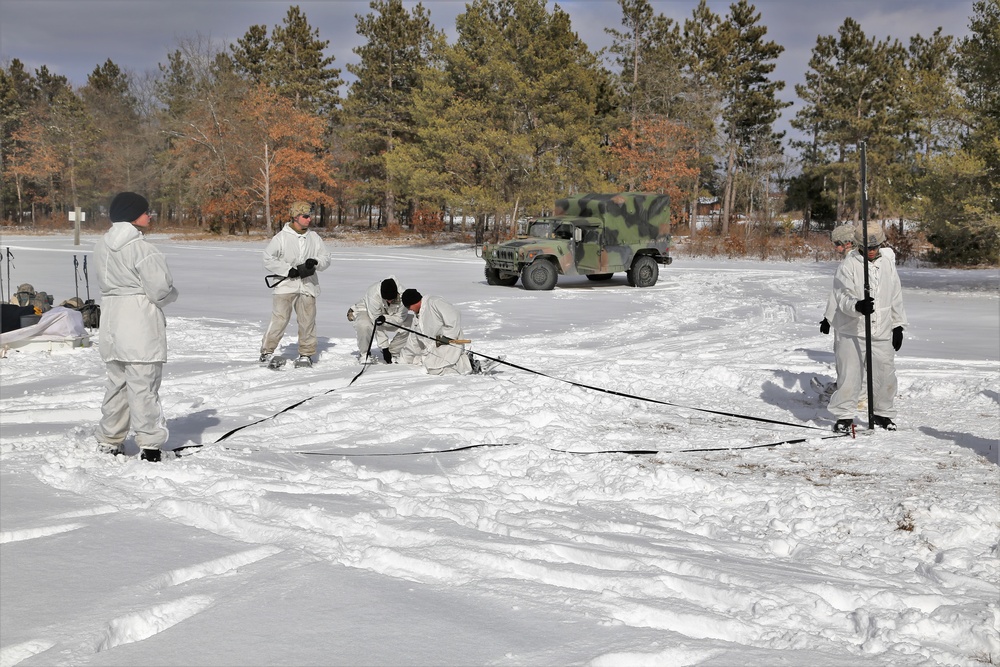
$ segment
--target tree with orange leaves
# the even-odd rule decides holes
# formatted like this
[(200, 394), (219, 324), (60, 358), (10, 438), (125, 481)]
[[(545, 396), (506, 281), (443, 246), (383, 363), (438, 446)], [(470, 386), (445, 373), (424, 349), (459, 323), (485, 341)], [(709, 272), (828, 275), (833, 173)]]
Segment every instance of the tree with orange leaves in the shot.
[(637, 119), (633, 126), (620, 129), (616, 138), (612, 141), (609, 149), (617, 169), (614, 179), (627, 191), (656, 192), (669, 195), (675, 205), (671, 206), (671, 216), (674, 223), (684, 222), (687, 218), (687, 210), (679, 203), (690, 201), (694, 196), (700, 171), (698, 166), (699, 152), (695, 147), (696, 139), (694, 132), (679, 123), (666, 118), (653, 117)]
[[(44, 128), (44, 118), (36, 116), (25, 120), (21, 127), (12, 133), (10, 145), (5, 156), (4, 170), (13, 177), (17, 199), (17, 221), (21, 223), (25, 202), (25, 193), (28, 188), (35, 186), (40, 190), (45, 190), (45, 182), (60, 171), (61, 166), (55, 150), (46, 139)], [(34, 197), (32, 201), (32, 223), (34, 223), (35, 202), (44, 201), (45, 197)]]
[(283, 210), (295, 199), (332, 205), (332, 198), (324, 191), (334, 188), (336, 167), (323, 146), (324, 125), (321, 118), (311, 113), (297, 109), (291, 100), (281, 96), (265, 85), (257, 85), (244, 88), (238, 85), (234, 88), (217, 87), (208, 99), (200, 100), (174, 132), (174, 156), (184, 166), (203, 215), (230, 221), (230, 229), (241, 225), (248, 230), (257, 214), (263, 214), (267, 230), (273, 233), (281, 223), (271, 218), (271, 211)]
[(271, 89), (264, 86), (256, 86), (244, 103), (247, 120), (260, 142), (258, 150), (250, 152), (255, 170), (246, 189), (248, 195), (264, 207), (268, 230), (275, 233), (278, 226), (271, 219), (270, 212), (276, 205), (280, 211), (297, 199), (333, 206), (334, 200), (327, 192), (335, 189), (337, 168), (333, 157), (324, 148), (323, 138), (324, 126), (322, 118), (314, 114), (298, 110), (289, 98), (280, 96)]

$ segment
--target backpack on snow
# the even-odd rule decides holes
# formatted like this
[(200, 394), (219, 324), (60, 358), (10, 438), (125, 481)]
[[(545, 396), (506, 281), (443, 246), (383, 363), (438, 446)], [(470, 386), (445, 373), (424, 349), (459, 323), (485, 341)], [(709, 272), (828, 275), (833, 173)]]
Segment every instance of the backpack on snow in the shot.
[(39, 312), (43, 313), (51, 309), (53, 305), (53, 296), (43, 292), (36, 292), (33, 285), (25, 283), (18, 286), (18, 289), (11, 301), (12, 304), (20, 306), (32, 306)]
[(59, 305), (82, 312), (84, 326), (88, 328), (99, 328), (101, 315), (100, 306), (91, 299), (84, 301), (78, 297), (74, 297), (64, 301)]

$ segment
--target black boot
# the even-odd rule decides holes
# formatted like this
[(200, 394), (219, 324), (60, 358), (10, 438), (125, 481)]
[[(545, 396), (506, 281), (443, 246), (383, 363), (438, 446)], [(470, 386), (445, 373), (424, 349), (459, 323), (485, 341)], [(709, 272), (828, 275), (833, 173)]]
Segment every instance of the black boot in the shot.
[(838, 419), (832, 430), (836, 433), (851, 434), (853, 431), (854, 424), (852, 419), (848, 418), (849, 419)]
[(896, 431), (897, 428), (893, 421), (889, 418), (875, 415), (873, 417), (873, 425), (876, 427), (881, 428), (888, 431)]
[(161, 450), (157, 448), (141, 448), (140, 459), (151, 462), (161, 462)]

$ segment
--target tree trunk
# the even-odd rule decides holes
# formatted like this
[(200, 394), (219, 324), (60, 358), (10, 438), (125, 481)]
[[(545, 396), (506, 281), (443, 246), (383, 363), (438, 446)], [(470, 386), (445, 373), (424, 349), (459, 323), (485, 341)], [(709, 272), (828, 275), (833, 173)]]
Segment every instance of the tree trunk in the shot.
[(722, 236), (728, 236), (729, 232), (729, 223), (734, 199), (733, 195), (735, 187), (734, 179), (736, 146), (733, 142), (730, 147), (726, 170), (727, 176), (723, 196), (722, 227)]

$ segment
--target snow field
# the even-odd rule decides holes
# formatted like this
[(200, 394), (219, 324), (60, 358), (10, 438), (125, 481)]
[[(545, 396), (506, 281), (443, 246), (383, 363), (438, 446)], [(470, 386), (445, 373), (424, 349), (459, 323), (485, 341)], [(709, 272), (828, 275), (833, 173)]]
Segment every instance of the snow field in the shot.
[[(983, 308), (997, 308), (996, 273), (960, 275), (943, 287), (918, 271), (901, 271), (911, 327), (898, 360), (900, 431), (826, 440), (829, 431), (754, 422), (698, 411), (700, 407), (827, 429), (831, 420), (809, 380), (832, 380), (832, 339), (817, 332), (833, 266), (674, 262), (654, 288), (635, 291), (618, 278), (598, 287), (572, 279), (549, 294), (486, 286), (480, 264), (467, 249), (334, 249), (334, 275), (322, 276), (320, 351), (315, 368), (269, 371), (255, 362), (269, 302), (259, 283), (259, 248), (161, 242), (182, 293), (175, 312), (168, 311), (170, 357), (162, 393), (173, 445), (204, 444), (188, 456), (157, 465), (95, 454), (91, 432), (100, 412), (104, 371), (96, 347), (53, 354), (11, 353), (0, 362), (4, 485), (38, 499), (2, 514), (3, 664), (201, 664), (212, 662), (351, 664), (364, 634), (339, 632), (304, 642), (309, 627), (346, 629), (365, 607), (386, 624), (374, 630), (374, 664), (647, 664), (980, 665), (999, 656), (998, 354), (989, 347), (997, 332), (972, 327)], [(543, 378), (502, 365), (489, 375), (438, 379), (400, 365), (361, 367), (343, 311), (368, 284), (391, 272), (426, 294), (440, 293), (462, 309), (473, 349), (551, 375)], [(941, 347), (924, 337), (941, 294), (970, 307), (968, 337)], [(198, 299), (208, 252), (223, 300)], [(92, 575), (82, 580), (44, 565), (62, 554)], [(561, 380), (677, 403), (675, 408), (592, 391)], [(659, 449), (648, 457), (596, 452), (615, 449)], [(58, 249), (33, 238), (40, 263)], [(738, 449), (800, 437), (806, 441), (772, 448)], [(295, 618), (276, 622), (270, 614), (288, 607)], [(289, 328), (285, 355), (294, 354), (294, 328)], [(246, 628), (221, 623), (234, 616), (247, 619)], [(112, 559), (108, 574), (87, 564)], [(215, 444), (225, 432), (264, 419)], [(302, 398), (304, 405), (270, 418)], [(435, 455), (467, 445), (491, 445)]]

